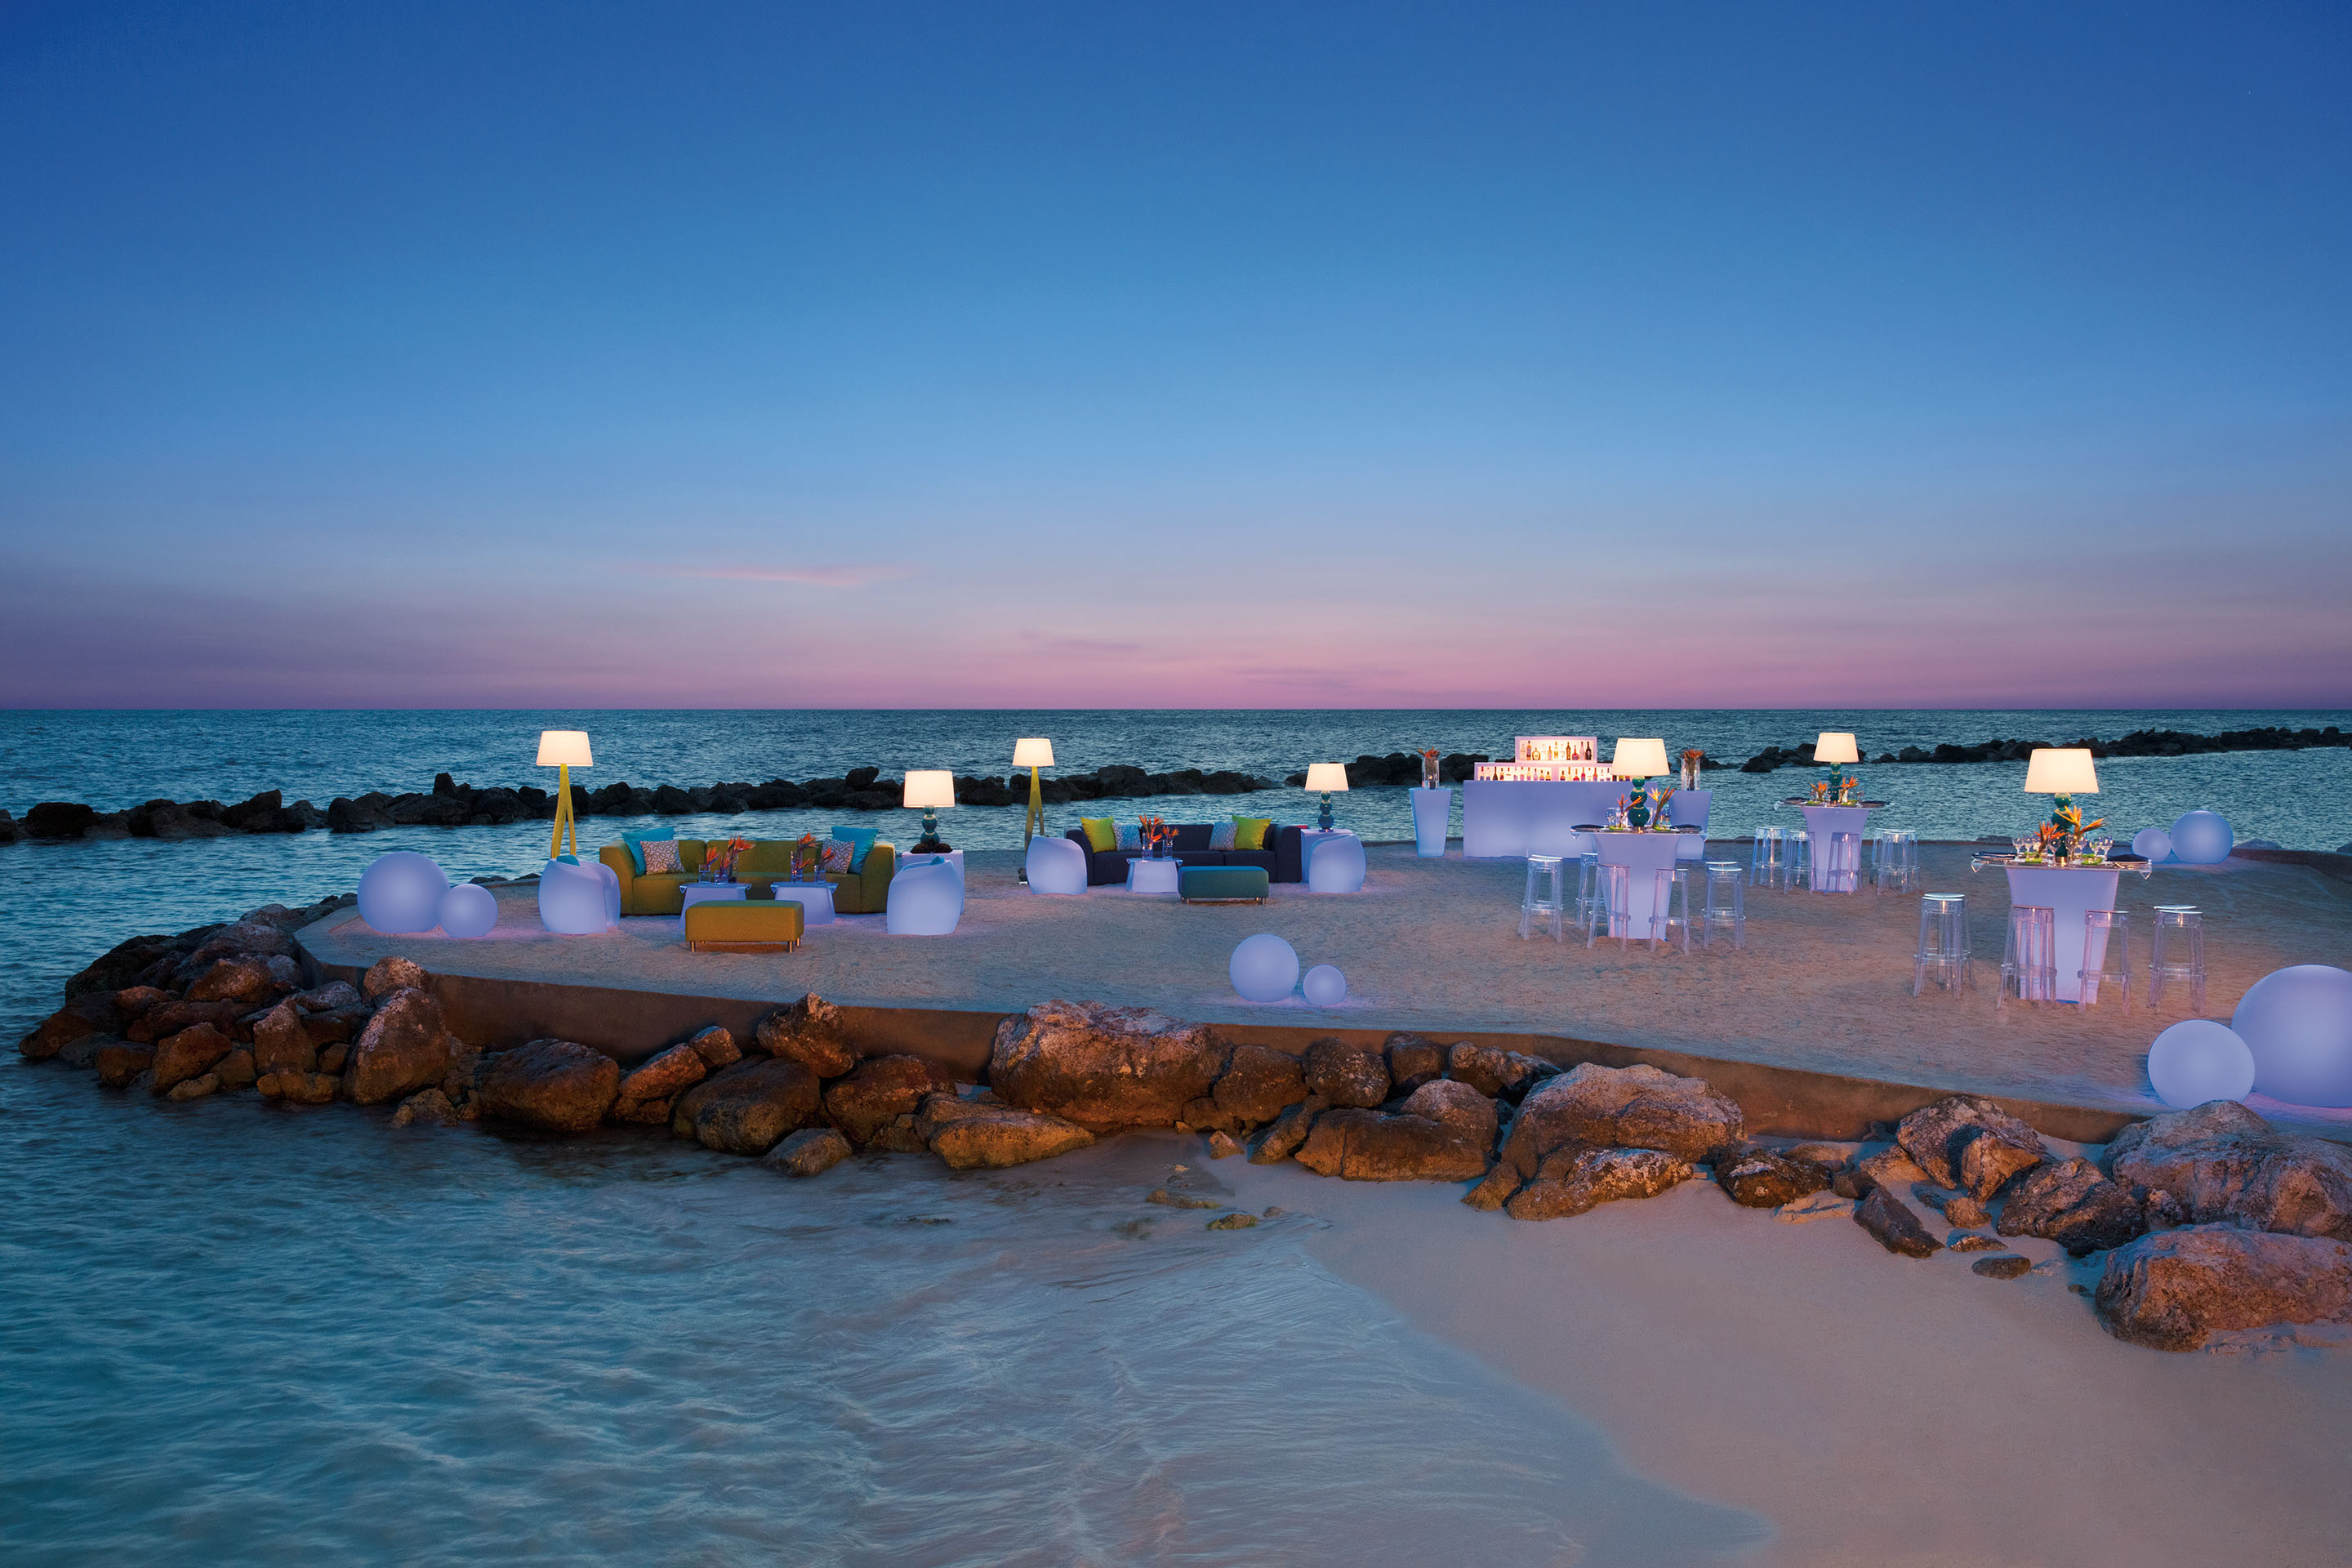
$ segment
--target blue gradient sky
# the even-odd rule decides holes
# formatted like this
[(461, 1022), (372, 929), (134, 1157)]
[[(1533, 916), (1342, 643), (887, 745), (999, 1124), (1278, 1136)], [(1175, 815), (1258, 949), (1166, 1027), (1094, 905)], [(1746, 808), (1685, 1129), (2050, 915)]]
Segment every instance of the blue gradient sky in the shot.
[(110, 5), (15, 4), (0, 10), (0, 695), (10, 705), (2256, 705), (2352, 703), (2352, 12), (2336, 5)]

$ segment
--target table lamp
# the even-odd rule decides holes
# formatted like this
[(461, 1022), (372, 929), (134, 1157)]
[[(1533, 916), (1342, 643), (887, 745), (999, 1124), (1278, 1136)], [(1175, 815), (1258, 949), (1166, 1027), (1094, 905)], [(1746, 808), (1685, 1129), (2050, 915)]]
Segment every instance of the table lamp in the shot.
[(909, 770), (905, 776), (903, 806), (923, 809), (922, 839), (914, 846), (912, 853), (941, 853), (950, 847), (938, 837), (936, 809), (955, 806), (952, 773), (946, 770)]
[(1024, 825), (1024, 851), (1034, 837), (1043, 826), (1042, 794), (1038, 768), (1055, 765), (1051, 740), (1043, 738), (1023, 738), (1016, 741), (1013, 761), (1014, 768), (1027, 767), (1031, 773), (1029, 802)]
[(1612, 772), (1616, 778), (1643, 780), (1666, 774), (1670, 770), (1663, 740), (1654, 738), (1643, 739), (1619, 738), (1616, 742), (1612, 761)]
[(1820, 733), (1815, 747), (1814, 761), (1821, 764), (1858, 763), (1860, 760), (1854, 733), (1849, 732), (1824, 732)]
[(2080, 841), (2086, 830), (2072, 797), (2075, 793), (2099, 793), (2092, 752), (2086, 748), (2042, 748), (2031, 752), (2024, 792), (2049, 794), (2053, 795), (2052, 823), (2070, 854), (2080, 850)]
[(591, 766), (593, 760), (589, 738), (585, 731), (551, 730), (541, 732), (536, 765), (560, 768), (556, 809), (549, 858), (555, 860), (566, 853), (562, 844), (568, 833), (571, 842), (570, 853), (577, 857), (576, 821), (569, 788), (569, 768), (573, 765)]
[(1304, 786), (1307, 791), (1320, 795), (1318, 831), (1331, 831), (1335, 824), (1330, 795), (1348, 791), (1349, 785), (1344, 765), (1331, 763), (1318, 763), (1309, 764)]

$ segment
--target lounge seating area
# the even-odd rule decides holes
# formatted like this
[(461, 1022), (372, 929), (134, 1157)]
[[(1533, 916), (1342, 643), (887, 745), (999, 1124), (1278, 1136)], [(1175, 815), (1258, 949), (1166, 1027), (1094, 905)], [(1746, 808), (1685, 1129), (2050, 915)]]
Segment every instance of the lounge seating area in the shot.
[[(1273, 883), (1298, 883), (1305, 880), (1299, 826), (1265, 826), (1259, 847), (1212, 847), (1217, 824), (1171, 824), (1174, 835), (1172, 853), (1189, 868), (1243, 866), (1262, 868)], [(1084, 826), (1068, 830), (1063, 837), (1087, 855), (1087, 883), (1090, 886), (1123, 884), (1129, 880), (1129, 862), (1145, 853), (1140, 847), (1104, 847), (1091, 838)]]
[[(604, 845), (598, 858), (614, 871), (620, 882), (621, 911), (625, 916), (678, 915), (681, 911), (684, 889), (698, 880), (710, 845), (703, 839), (674, 839), (679, 871), (641, 872), (627, 843)], [(823, 879), (833, 886), (833, 910), (842, 914), (885, 913), (897, 861), (896, 847), (886, 841), (874, 841), (854, 870), (823, 873)], [(774, 884), (790, 881), (794, 840), (753, 840), (734, 864), (734, 880), (748, 886), (752, 900), (772, 899)]]

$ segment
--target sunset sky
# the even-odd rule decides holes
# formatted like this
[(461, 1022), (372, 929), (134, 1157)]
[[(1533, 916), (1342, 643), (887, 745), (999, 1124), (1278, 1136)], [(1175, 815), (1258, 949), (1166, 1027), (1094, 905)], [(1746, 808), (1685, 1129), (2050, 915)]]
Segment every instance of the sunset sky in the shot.
[(2347, 706), (2352, 686), (2352, 10), (2339, 5), (9, 5), (0, 21), (0, 703), (16, 706)]

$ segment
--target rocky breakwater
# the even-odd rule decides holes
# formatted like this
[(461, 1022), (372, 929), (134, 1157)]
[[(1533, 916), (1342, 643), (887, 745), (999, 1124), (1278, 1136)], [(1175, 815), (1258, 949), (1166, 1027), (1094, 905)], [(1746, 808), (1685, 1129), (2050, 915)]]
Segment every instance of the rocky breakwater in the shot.
[[(1940, 742), (1929, 749), (1908, 745), (1898, 752), (1885, 752), (1870, 761), (1874, 764), (2012, 763), (2027, 761), (2033, 750), (2055, 746), (2089, 750), (2097, 760), (2112, 757), (2150, 757), (2252, 751), (2282, 751), (2352, 746), (2352, 740), (2336, 726), (2319, 728), (2264, 727), (2205, 735), (2173, 731), (2137, 730), (2110, 742), (2090, 737), (2056, 741), (1992, 738), (1974, 743)], [(1809, 742), (1789, 748), (1767, 745), (1740, 766), (1740, 772), (1769, 773), (1786, 766), (1812, 767), (1816, 743)]]

